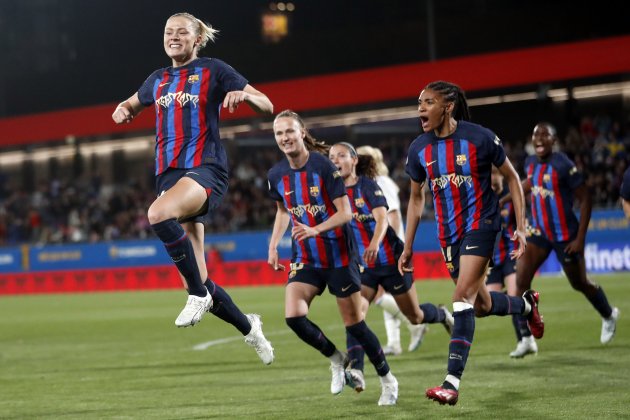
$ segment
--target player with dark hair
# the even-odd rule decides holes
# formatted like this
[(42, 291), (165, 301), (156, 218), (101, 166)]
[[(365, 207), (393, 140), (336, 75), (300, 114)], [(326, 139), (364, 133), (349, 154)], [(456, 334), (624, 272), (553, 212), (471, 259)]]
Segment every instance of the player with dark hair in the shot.
[(378, 339), (365, 322), (361, 306), (361, 285), (358, 254), (348, 223), (352, 218), (351, 208), (341, 176), (337, 169), (324, 154), (329, 147), (311, 136), (299, 115), (287, 109), (276, 116), (273, 126), (276, 142), (286, 158), (274, 166), (268, 174), (270, 196), (276, 201), (277, 211), (269, 247), (268, 262), (274, 270), (285, 270), (284, 266), (279, 263), (277, 247), (290, 222), (292, 226), (292, 255), (288, 282), (285, 292), (285, 315), (287, 325), (305, 342), (330, 359), (332, 373), (331, 394), (339, 394), (346, 383), (346, 368), (349, 363), (347, 355), (339, 350), (324, 334), (319, 327), (307, 318), (310, 305), (315, 296), (322, 294), (326, 288), (335, 296), (347, 333), (355, 338), (365, 351), (379, 376), (382, 390), (378, 405), (395, 405), (398, 397), (398, 382), (391, 372)]
[(204, 221), (220, 203), (228, 188), (228, 164), (225, 150), (220, 141), (218, 125), (221, 105), (232, 113), (243, 101), (256, 111), (266, 114), (273, 113), (273, 105), (265, 95), (251, 86), (245, 78), (227, 64), (217, 58), (200, 58), (198, 54), (208, 41), (214, 41), (217, 30), (187, 13), (177, 13), (166, 21), (162, 44), (173, 65), (154, 71), (134, 95), (118, 105), (111, 118), (117, 123), (129, 123), (147, 106), (154, 106), (156, 114), (156, 188), (158, 197), (148, 209), (148, 219), (178, 269), (189, 295), (186, 304), (174, 323), (179, 327), (192, 326), (199, 322), (206, 310), (234, 326), (245, 336), (245, 341), (254, 348), (264, 363), (269, 365), (273, 360), (273, 349), (262, 333), (260, 316), (253, 314), (245, 315), (239, 310), (225, 290), (210, 280), (204, 258)]
[[(393, 295), (398, 306), (412, 324), (421, 325), (432, 323), (442, 323), (450, 336), (453, 319), (448, 309), (429, 303), (419, 304), (411, 273), (398, 273), (397, 260), (403, 249), (403, 243), (391, 226), (387, 223), (387, 204), (384, 194), (374, 179), (376, 172), (375, 162), (370, 156), (358, 155), (351, 143), (341, 142), (332, 146), (329, 152), (329, 157), (340, 173), (346, 188), (352, 213), (351, 226), (361, 259), (361, 281), (362, 311), (366, 316), (370, 303), (374, 300), (379, 286)], [(351, 334), (347, 334), (347, 347), (351, 365), (349, 372), (350, 385), (359, 393), (366, 387), (363, 372), (364, 352), (360, 344)]]
[[(527, 158), (525, 165), (527, 179), (523, 181), (523, 189), (531, 198), (532, 229), (529, 237), (527, 250), (517, 264), (517, 287), (520, 292), (530, 287), (535, 274), (553, 249), (573, 289), (584, 294), (603, 319), (600, 340), (603, 345), (609, 342), (614, 338), (619, 310), (610, 306), (607, 297), (602, 288), (587, 277), (584, 256), (585, 239), (591, 214), (592, 203), (590, 194), (581, 174), (573, 162), (562, 152), (552, 152), (557, 136), (555, 127), (549, 123), (541, 122), (534, 127), (532, 138), (535, 154)], [(527, 337), (532, 334), (525, 322), (521, 320), (519, 327), (522, 336)], [(573, 211), (573, 201), (575, 197), (580, 204), (580, 217), (579, 222)]]
[(513, 194), (517, 228), (513, 239), (519, 242), (518, 248), (513, 251), (512, 258), (519, 258), (526, 246), (525, 231), (524, 197), (518, 175), (505, 155), (500, 139), (491, 131), (481, 126), (468, 122), (470, 118), (465, 94), (460, 87), (449, 82), (437, 81), (427, 85), (420, 94), (418, 101), (419, 118), (424, 132), (409, 147), (406, 170), (411, 178), (411, 197), (408, 205), (405, 247), (399, 261), (400, 273), (413, 271), (412, 260), (414, 239), (424, 207), (423, 187), (428, 180), (433, 196), (438, 237), (446, 265), (455, 284), (455, 290), (452, 297), (454, 326), (449, 346), (448, 373), (442, 385), (426, 390), (426, 397), (440, 403), (453, 405), (457, 403), (460, 383), (473, 339), (476, 316), (517, 314), (527, 314), (534, 331), (542, 335), (544, 326), (537, 308), (538, 292), (528, 290), (523, 297), (511, 297), (501, 293), (487, 291), (484, 281), (486, 272), (491, 261), (496, 238), (501, 226), (497, 198), (490, 185), (491, 167), (496, 165), (507, 181), (508, 187)]

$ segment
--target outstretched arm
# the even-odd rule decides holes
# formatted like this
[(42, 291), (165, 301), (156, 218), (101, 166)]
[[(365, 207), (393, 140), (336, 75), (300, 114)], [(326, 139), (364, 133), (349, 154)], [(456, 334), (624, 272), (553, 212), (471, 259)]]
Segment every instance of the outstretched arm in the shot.
[(230, 113), (234, 112), (242, 102), (245, 102), (255, 111), (262, 114), (273, 114), (273, 105), (267, 96), (250, 85), (248, 83), (242, 91), (232, 91), (227, 93), (223, 103), (223, 108), (228, 108)]
[(142, 110), (143, 106), (140, 102), (137, 91), (136, 93), (126, 100), (120, 103), (116, 108), (113, 114), (112, 113), (112, 118), (116, 124), (126, 123), (130, 123)]

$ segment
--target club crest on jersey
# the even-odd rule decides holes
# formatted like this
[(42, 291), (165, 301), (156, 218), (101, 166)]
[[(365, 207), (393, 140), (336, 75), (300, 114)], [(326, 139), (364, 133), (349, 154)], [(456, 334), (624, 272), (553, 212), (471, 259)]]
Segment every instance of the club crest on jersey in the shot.
[(365, 203), (364, 199), (361, 197), (354, 199), (355, 203), (355, 205), (357, 208), (361, 208), (364, 207)]
[(310, 195), (314, 197), (315, 197), (319, 196), (320, 192), (319, 187), (317, 186), (311, 186), (309, 189)]
[(551, 178), (550, 174), (544, 174), (543, 176), (543, 180), (544, 182), (548, 182), (552, 179)]
[(200, 81), (199, 75), (195, 74), (188, 76), (188, 83), (193, 84)]
[(467, 160), (467, 159), (466, 155), (462, 154), (456, 156), (456, 164), (460, 166), (464, 166), (466, 164)]

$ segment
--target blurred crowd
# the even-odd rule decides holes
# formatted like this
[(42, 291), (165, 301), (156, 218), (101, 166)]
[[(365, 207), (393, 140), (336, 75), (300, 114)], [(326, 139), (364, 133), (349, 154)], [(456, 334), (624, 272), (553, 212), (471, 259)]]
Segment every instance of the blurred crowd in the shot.
[[(146, 216), (146, 210), (155, 197), (152, 183), (146, 179), (132, 179), (121, 185), (104, 185), (98, 176), (69, 179), (54, 179), (41, 182), (34, 191), (24, 191), (8, 181), (7, 177), (0, 173), (0, 246), (13, 246), (25, 243), (36, 245), (133, 239), (154, 237)], [(560, 140), (559, 148), (570, 156), (584, 174), (592, 194), (594, 207), (613, 207), (617, 204), (623, 173), (630, 160), (630, 130), (606, 115), (583, 117), (579, 125), (571, 126)], [(216, 212), (206, 231), (212, 233), (271, 229), (277, 207), (267, 196), (267, 171), (281, 156), (275, 147), (261, 148), (240, 150), (237, 156), (231, 156), (231, 175), (228, 195)], [(373, 144), (381, 149), (390, 170), (390, 175), (400, 187), (401, 203), (407, 203), (409, 196), (409, 182), (404, 166), (406, 152), (412, 139), (392, 137)], [(522, 176), (524, 158), (533, 152), (528, 136), (519, 141), (505, 144), (506, 153)], [(433, 218), (432, 199), (427, 195), (425, 218)]]

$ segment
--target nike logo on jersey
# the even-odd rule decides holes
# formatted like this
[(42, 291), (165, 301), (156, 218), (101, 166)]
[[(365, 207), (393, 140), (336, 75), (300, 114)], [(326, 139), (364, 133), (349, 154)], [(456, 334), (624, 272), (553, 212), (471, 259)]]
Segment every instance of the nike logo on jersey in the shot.
[(171, 83), (172, 82), (166, 82), (159, 84), (159, 87), (162, 87)]
[(468, 250), (475, 249), (479, 247), (480, 246), (472, 246), (466, 245), (465, 249)]
[(427, 162), (427, 167), (430, 166), (438, 160), (432, 160), (434, 161)]
[(290, 191), (286, 192), (284, 192), (285, 197), (286, 196), (289, 195), (293, 193), (293, 190)]
[(353, 284), (350, 284), (345, 287), (342, 287), (341, 291), (344, 292), (348, 290), (352, 285)]

